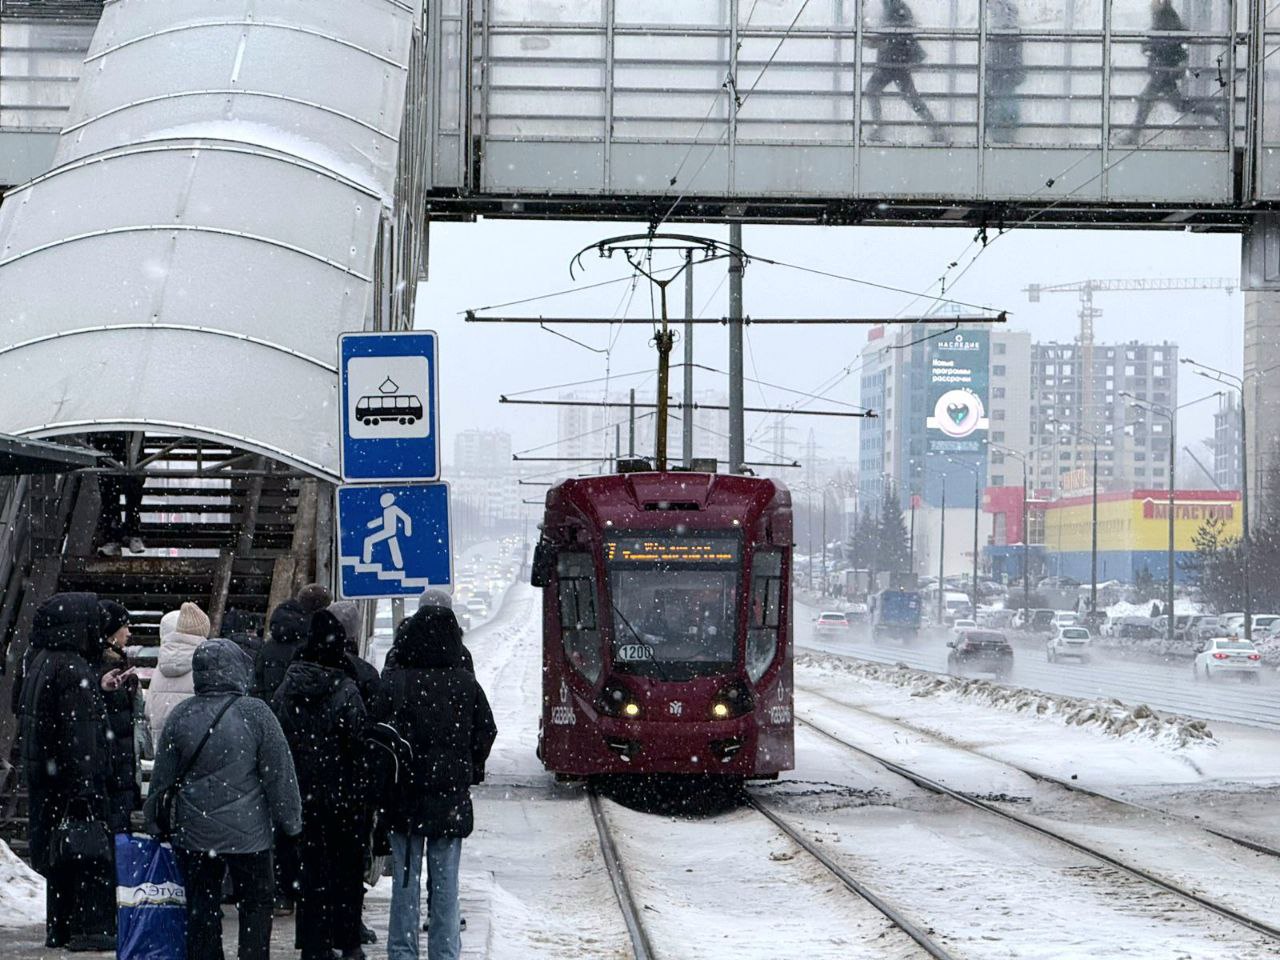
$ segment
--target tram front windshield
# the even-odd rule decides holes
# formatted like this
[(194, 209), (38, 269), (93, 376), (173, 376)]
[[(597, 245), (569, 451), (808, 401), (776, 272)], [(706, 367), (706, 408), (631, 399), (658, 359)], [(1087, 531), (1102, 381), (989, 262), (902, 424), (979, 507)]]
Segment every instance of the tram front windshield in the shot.
[(736, 659), (736, 617), (740, 570), (738, 540), (723, 538), (644, 537), (605, 542), (613, 615), (613, 662), (616, 671), (668, 680), (683, 680), (729, 672)]

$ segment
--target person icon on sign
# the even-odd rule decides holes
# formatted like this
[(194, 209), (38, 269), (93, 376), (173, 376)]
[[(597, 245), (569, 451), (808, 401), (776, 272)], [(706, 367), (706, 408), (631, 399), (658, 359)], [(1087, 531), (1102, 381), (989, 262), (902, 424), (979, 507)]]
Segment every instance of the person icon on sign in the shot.
[(383, 510), (382, 516), (368, 522), (367, 527), (371, 529), (381, 529), (367, 537), (363, 544), (363, 563), (371, 564), (374, 545), (387, 540), (393, 566), (398, 569), (404, 569), (403, 558), (398, 541), (399, 527), (403, 524), (405, 537), (412, 537), (413, 533), (412, 520), (409, 515), (395, 505), (395, 494), (385, 493), (379, 499)]

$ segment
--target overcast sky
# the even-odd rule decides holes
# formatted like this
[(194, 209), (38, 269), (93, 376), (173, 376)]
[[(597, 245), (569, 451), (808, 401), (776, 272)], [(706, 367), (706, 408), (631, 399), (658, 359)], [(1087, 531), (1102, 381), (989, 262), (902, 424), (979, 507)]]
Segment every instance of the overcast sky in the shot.
[[(435, 224), (430, 229), (430, 279), (419, 286), (417, 326), (442, 333), (442, 426), (450, 460), (455, 433), (474, 426), (510, 431), (516, 451), (555, 439), (555, 409), (499, 405), (498, 396), (612, 374), (614, 390), (643, 386), (652, 398), (655, 358), (648, 326), (616, 327), (612, 353), (595, 352), (532, 326), (464, 324), (460, 311), (627, 276), (626, 262), (589, 256), (576, 284), (569, 278), (568, 263), (577, 250), (608, 236), (645, 230), (643, 224), (484, 221)], [(1009, 311), (1011, 328), (1029, 330), (1035, 340), (1073, 340), (1078, 330), (1077, 295), (1057, 293), (1031, 305), (1022, 290), (1030, 282), (1049, 284), (1101, 278), (1238, 277), (1241, 239), (1231, 234), (1022, 229), (998, 239), (955, 285), (948, 284), (947, 297)], [(743, 243), (748, 253), (911, 290), (928, 289), (957, 258), (962, 267), (975, 252), (972, 229), (746, 226)], [(1099, 293), (1094, 302), (1104, 313), (1096, 325), (1097, 342), (1170, 340), (1179, 344), (1183, 355), (1238, 373), (1242, 366), (1243, 294), (1204, 292)], [(745, 312), (755, 316), (871, 316), (925, 313), (932, 303), (899, 293), (755, 263), (745, 271)], [(759, 327), (748, 330), (747, 376), (810, 392), (857, 361), (867, 330), (857, 326)], [(510, 314), (619, 316), (629, 301), (631, 317), (650, 317), (649, 288), (622, 283), (505, 309)], [(797, 416), (791, 420), (795, 457), (811, 426), (826, 457), (855, 460), (856, 421)], [(727, 314), (726, 270), (719, 262), (702, 267), (695, 280), (695, 304), (705, 317)], [(696, 363), (727, 369), (727, 336), (721, 327), (697, 327)], [(1212, 433), (1213, 400), (1183, 412), (1179, 432), (1190, 444)], [(600, 352), (610, 345), (610, 330), (567, 325), (558, 329)], [(1179, 387), (1182, 403), (1215, 389), (1183, 365)], [(796, 399), (778, 391), (747, 384), (747, 404), (778, 406)], [(829, 394), (835, 400), (857, 403), (859, 378), (855, 371)], [(675, 224), (666, 229), (727, 239), (728, 227)], [(698, 370), (696, 387), (727, 390), (726, 377)], [(683, 289), (671, 287), (671, 313), (683, 314)], [(748, 415), (747, 436), (760, 429), (763, 419)], [(578, 389), (602, 394), (603, 382)], [(559, 389), (532, 395), (553, 398)]]

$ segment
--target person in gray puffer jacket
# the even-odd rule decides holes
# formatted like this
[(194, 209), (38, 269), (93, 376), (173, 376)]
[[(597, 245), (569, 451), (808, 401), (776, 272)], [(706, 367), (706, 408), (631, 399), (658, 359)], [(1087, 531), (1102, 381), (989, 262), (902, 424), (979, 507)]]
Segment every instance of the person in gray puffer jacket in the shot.
[(291, 753), (277, 719), (264, 701), (248, 696), (253, 664), (234, 642), (214, 638), (200, 645), (192, 657), (195, 695), (172, 708), (158, 744), (149, 797), (145, 809), (148, 825), (156, 831), (156, 800), (178, 778), (223, 707), (227, 707), (189, 771), (183, 776), (171, 839), (185, 878), (188, 918), (187, 945), (189, 957), (222, 956), (220, 903), (224, 870), (229, 870), (239, 896), (240, 960), (268, 960), (274, 892), (271, 856), (274, 828), (291, 837), (302, 832), (301, 801)]

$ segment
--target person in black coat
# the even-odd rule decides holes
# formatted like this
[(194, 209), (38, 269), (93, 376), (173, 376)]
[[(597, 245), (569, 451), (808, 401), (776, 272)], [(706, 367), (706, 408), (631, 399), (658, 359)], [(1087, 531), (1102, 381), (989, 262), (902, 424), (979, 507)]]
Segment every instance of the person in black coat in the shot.
[(419, 954), (421, 865), (426, 852), (429, 885), (431, 956), (457, 957), (459, 946), (458, 879), (462, 839), (471, 834), (474, 825), (470, 786), (483, 778), (484, 765), (497, 733), (490, 706), (473, 673), (463, 666), (462, 632), (451, 609), (429, 605), (418, 610), (397, 637), (383, 675), (385, 703), (383, 717), (412, 746), (413, 758), (408, 771), (385, 802), (385, 814), (391, 834), (393, 877), (388, 960), (414, 960)]
[(309, 616), (296, 600), (286, 600), (277, 606), (271, 615), (268, 628), (268, 637), (262, 646), (255, 659), (252, 693), (267, 702), (271, 701), (277, 689), (283, 681), (289, 665), (297, 652), (307, 640), (309, 627)]
[(292, 752), (303, 804), (303, 830), (298, 842), (298, 938), (303, 960), (328, 960), (335, 948), (346, 958), (362, 958), (360, 913), (364, 860), (365, 786), (363, 760), (367, 714), (356, 683), (348, 673), (345, 632), (340, 621), (325, 609), (313, 615), (308, 642), (297, 654), (272, 700), (272, 709), (278, 717)]
[(912, 69), (926, 60), (926, 53), (915, 32), (915, 20), (905, 0), (883, 0), (883, 28), (886, 32), (868, 37), (866, 43), (878, 49), (874, 68), (864, 90), (870, 110), (872, 128), (868, 135), (869, 140), (883, 140), (881, 98), (888, 85), (896, 86), (915, 114), (928, 125), (933, 139), (940, 141), (946, 140), (946, 133), (915, 86)]
[(1196, 114), (1211, 116), (1217, 125), (1225, 123), (1225, 114), (1220, 104), (1210, 101), (1192, 99), (1184, 94), (1179, 85), (1187, 73), (1189, 56), (1186, 44), (1178, 37), (1168, 35), (1186, 32), (1186, 28), (1170, 0), (1152, 0), (1152, 32), (1163, 35), (1150, 37), (1141, 47), (1147, 57), (1149, 80), (1137, 98), (1137, 110), (1132, 126), (1119, 141), (1126, 144), (1135, 144), (1151, 113), (1158, 102), (1165, 102), (1178, 114), (1175, 121), (1187, 115)]
[[(288, 668), (297, 652), (307, 640), (310, 619), (297, 601), (290, 599), (280, 603), (271, 614), (268, 626), (268, 636), (255, 657), (251, 694), (270, 703), (285, 677)], [(294, 896), (297, 882), (298, 858), (296, 839), (278, 831), (273, 851), (273, 867), (276, 879), (276, 916), (290, 916), (294, 910)]]
[(102, 642), (100, 657), (96, 665), (102, 688), (107, 717), (109, 766), (107, 784), (108, 824), (113, 833), (128, 832), (131, 828), (131, 814), (143, 806), (138, 773), (138, 754), (135, 745), (135, 725), (143, 713), (138, 677), (129, 667), (125, 647), (130, 636), (128, 610), (120, 604), (107, 599), (99, 602)]
[(30, 654), (26, 661), (17, 700), (25, 781), (29, 791), (29, 839), (32, 864), (47, 879), (46, 946), (78, 950), (115, 949), (114, 879), (110, 862), (57, 865), (51, 861), (51, 843), (60, 820), (66, 815), (106, 819), (109, 765), (106, 710), (99, 676), (94, 667), (101, 646), (100, 613), (97, 595), (89, 593), (57, 594), (40, 605), (34, 619)]

